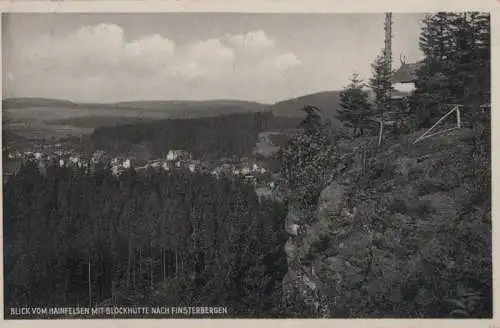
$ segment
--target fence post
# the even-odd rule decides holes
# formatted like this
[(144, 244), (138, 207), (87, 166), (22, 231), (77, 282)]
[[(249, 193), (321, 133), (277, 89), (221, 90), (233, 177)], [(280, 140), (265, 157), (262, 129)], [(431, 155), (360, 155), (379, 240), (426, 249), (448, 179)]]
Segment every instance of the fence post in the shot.
[(383, 119), (381, 119), (380, 124), (379, 134), (378, 143), (378, 147), (382, 146), (381, 145), (383, 132), (383, 124), (384, 126), (383, 121), (384, 123)]

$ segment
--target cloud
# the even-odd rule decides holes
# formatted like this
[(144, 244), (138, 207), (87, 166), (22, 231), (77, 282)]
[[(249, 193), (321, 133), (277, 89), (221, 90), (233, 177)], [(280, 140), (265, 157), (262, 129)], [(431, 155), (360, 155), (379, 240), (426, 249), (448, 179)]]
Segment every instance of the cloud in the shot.
[(6, 69), (12, 78), (8, 80), (16, 94), (9, 96), (37, 96), (66, 98), (78, 101), (115, 101), (129, 99), (149, 99), (190, 98), (192, 89), (203, 90), (200, 94), (206, 97), (241, 97), (249, 85), (259, 83), (260, 88), (273, 87), (277, 83), (286, 83), (286, 75), (301, 65), (300, 59), (293, 53), (279, 47), (274, 40), (262, 30), (252, 31), (242, 34), (229, 34), (188, 44), (177, 44), (166, 36), (158, 34), (148, 35), (129, 41), (122, 27), (112, 24), (100, 24), (82, 27), (70, 34), (61, 36), (44, 35), (33, 42), (14, 42), (7, 61)]
[(227, 35), (228, 41), (235, 46), (241, 48), (251, 51), (256, 50), (260, 50), (271, 49), (275, 47), (274, 41), (268, 37), (264, 31), (260, 30), (256, 31), (253, 31), (246, 34), (234, 35)]

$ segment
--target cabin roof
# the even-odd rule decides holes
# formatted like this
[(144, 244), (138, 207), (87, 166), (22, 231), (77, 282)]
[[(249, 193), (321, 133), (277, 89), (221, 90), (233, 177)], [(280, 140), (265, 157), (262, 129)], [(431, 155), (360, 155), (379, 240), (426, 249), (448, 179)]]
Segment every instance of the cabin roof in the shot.
[(416, 76), (417, 71), (419, 70), (422, 65), (421, 61), (416, 63), (406, 63), (402, 64), (398, 70), (393, 74), (392, 79), (392, 83), (410, 83), (415, 81), (417, 77)]

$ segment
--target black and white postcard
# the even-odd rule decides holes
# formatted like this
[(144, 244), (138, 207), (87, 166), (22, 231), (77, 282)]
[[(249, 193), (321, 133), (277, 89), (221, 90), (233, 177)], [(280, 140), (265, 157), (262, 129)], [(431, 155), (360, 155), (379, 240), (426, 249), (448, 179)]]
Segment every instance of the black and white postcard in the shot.
[(345, 12), (330, 10), (292, 10), (295, 1), (275, 3), (272, 11), (237, 11), (235, 5), (215, 11), (171, 5), (173, 9), (121, 11), (119, 4), (85, 11), (81, 1), (68, 4), (49, 2), (46, 10), (13, 4), (3, 6), (2, 18), (3, 318), (8, 322), (32, 319), (484, 319), (486, 327), (493, 318), (492, 142), (491, 134), (493, 13), (488, 9), (441, 9), (410, 12), (385, 6), (373, 12), (373, 1)]

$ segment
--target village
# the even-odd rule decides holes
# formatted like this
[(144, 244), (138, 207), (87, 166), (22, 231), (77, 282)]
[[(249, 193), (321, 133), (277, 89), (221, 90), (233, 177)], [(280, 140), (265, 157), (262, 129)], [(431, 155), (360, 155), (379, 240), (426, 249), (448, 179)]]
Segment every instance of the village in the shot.
[(179, 149), (170, 149), (164, 158), (149, 160), (140, 159), (133, 157), (123, 156), (109, 157), (104, 150), (96, 150), (90, 157), (71, 149), (65, 149), (61, 143), (54, 145), (35, 145), (32, 150), (18, 151), (3, 148), (4, 154), (8, 153), (3, 164), (13, 163), (11, 170), (4, 170), (4, 182), (19, 168), (21, 164), (30, 161), (36, 162), (41, 175), (45, 172), (48, 167), (53, 166), (82, 169), (89, 173), (95, 172), (96, 169), (109, 169), (113, 175), (118, 176), (128, 169), (133, 169), (137, 172), (144, 172), (149, 169), (169, 171), (182, 170), (194, 174), (209, 174), (218, 179), (225, 178), (241, 179), (246, 183), (253, 185), (258, 196), (273, 199), (275, 190), (274, 175), (265, 165), (257, 160), (248, 157), (236, 158), (224, 157), (214, 161), (204, 161), (194, 158), (189, 152)]

